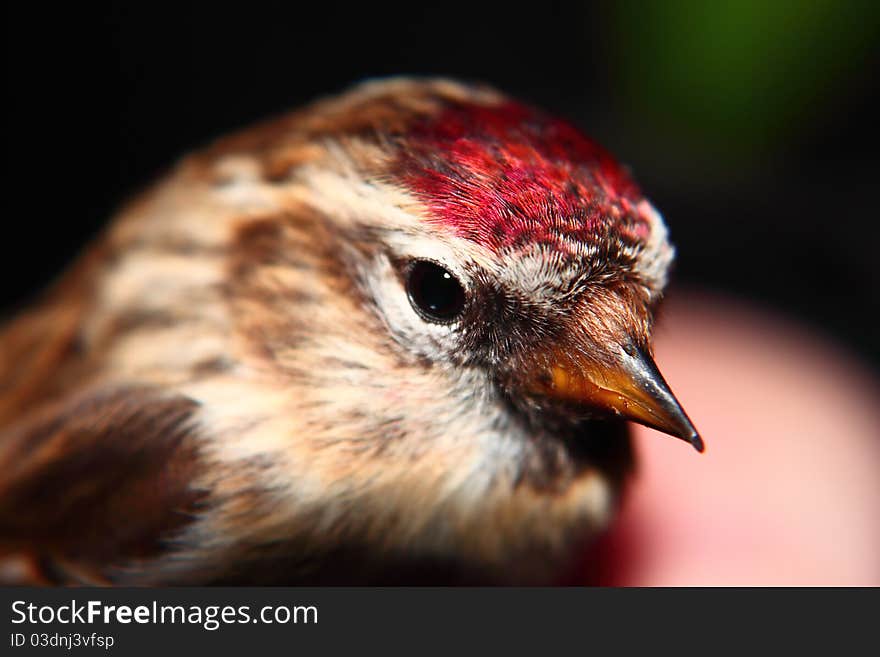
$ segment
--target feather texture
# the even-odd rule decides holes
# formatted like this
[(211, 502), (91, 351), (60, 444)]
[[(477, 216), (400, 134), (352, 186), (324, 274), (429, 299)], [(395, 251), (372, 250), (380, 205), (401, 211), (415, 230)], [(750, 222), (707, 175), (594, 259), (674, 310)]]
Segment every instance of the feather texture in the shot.
[[(567, 317), (589, 297), (608, 312), (577, 323), (611, 335), (624, 321), (646, 341), (672, 256), (662, 221), (611, 158), (567, 125), (516, 104), (491, 89), (438, 80), (396, 80), (368, 84), (210, 145), (180, 162), (162, 181), (125, 207), (90, 251), (42, 300), (0, 332), (0, 543), (7, 554), (33, 554), (51, 578), (138, 584), (220, 582), (385, 582), (443, 573), (444, 580), (540, 581), (555, 575), (580, 543), (606, 524), (632, 461), (625, 426), (543, 406), (505, 383), (524, 349), (571, 333)], [(409, 307), (399, 264), (415, 257), (444, 264), (482, 304), (473, 304), (470, 327), (425, 324)]]

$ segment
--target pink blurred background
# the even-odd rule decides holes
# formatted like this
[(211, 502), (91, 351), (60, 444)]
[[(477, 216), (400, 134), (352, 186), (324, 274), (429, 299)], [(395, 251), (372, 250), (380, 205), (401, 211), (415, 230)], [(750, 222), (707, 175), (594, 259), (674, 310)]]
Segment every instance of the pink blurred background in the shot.
[(788, 320), (733, 299), (674, 290), (659, 332), (656, 348), (657, 362), (706, 441), (706, 452), (698, 456), (692, 449), (650, 429), (637, 428), (638, 474), (614, 528), (585, 559), (583, 581), (612, 585), (880, 585), (880, 382), (850, 352)]

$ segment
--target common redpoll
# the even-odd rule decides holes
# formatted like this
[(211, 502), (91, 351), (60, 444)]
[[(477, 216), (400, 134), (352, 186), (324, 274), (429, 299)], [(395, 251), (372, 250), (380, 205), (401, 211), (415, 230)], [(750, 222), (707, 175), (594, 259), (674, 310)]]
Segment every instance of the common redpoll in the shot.
[(568, 124), (489, 89), (442, 80), (397, 79), (372, 83), (229, 138), (183, 160), (168, 177), (125, 208), (102, 238), (40, 302), (0, 332), (0, 548), (7, 559), (28, 559), (34, 576), (51, 581), (131, 584), (548, 582), (561, 573), (577, 550), (608, 523), (632, 464), (627, 419), (651, 426), (702, 447), (702, 442), (651, 360), (651, 326), (673, 256), (664, 223), (625, 171), (603, 150)]

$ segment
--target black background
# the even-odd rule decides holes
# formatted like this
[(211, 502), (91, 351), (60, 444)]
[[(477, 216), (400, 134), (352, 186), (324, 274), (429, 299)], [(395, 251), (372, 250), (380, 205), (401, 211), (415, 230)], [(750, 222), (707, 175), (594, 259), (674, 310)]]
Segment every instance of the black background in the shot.
[[(819, 32), (795, 51), (796, 57), (778, 71), (758, 56), (750, 104), (735, 105), (731, 99), (696, 95), (688, 67), (709, 67), (709, 80), (721, 81), (728, 69), (711, 72), (716, 53), (711, 42), (661, 79), (650, 49), (640, 49), (641, 37), (654, 26), (635, 3), (561, 6), (546, 2), (529, 6), (423, 5), (389, 8), (374, 4), (352, 7), (335, 3), (307, 10), (291, 2), (269, 8), (239, 2), (233, 10), (214, 3), (166, 11), (144, 5), (84, 3), (7, 6), (5, 24), (7, 115), (3, 270), (0, 309), (11, 311), (41, 290), (103, 225), (117, 205), (189, 149), (223, 133), (367, 77), (404, 73), (437, 74), (481, 80), (568, 117), (631, 166), (645, 191), (665, 215), (679, 252), (676, 283), (733, 294), (792, 316), (850, 346), (866, 360), (880, 363), (875, 317), (880, 309), (877, 124), (880, 113), (876, 10), (849, 10), (868, 46), (848, 49), (848, 32), (815, 20)], [(815, 82), (813, 96), (772, 95), (794, 78)], [(748, 130), (769, 107), (779, 120), (758, 140)], [(685, 10), (667, 36), (701, 29)], [(740, 38), (733, 24), (727, 36)]]

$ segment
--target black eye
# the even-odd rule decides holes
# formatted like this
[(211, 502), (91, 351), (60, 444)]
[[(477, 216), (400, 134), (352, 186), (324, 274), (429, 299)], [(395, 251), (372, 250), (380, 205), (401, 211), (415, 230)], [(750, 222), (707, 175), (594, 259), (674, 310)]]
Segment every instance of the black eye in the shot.
[(466, 300), (465, 291), (456, 278), (444, 268), (430, 261), (415, 261), (409, 267), (406, 274), (406, 287), (412, 307), (425, 319), (434, 322), (447, 322), (452, 320), (463, 311)]

